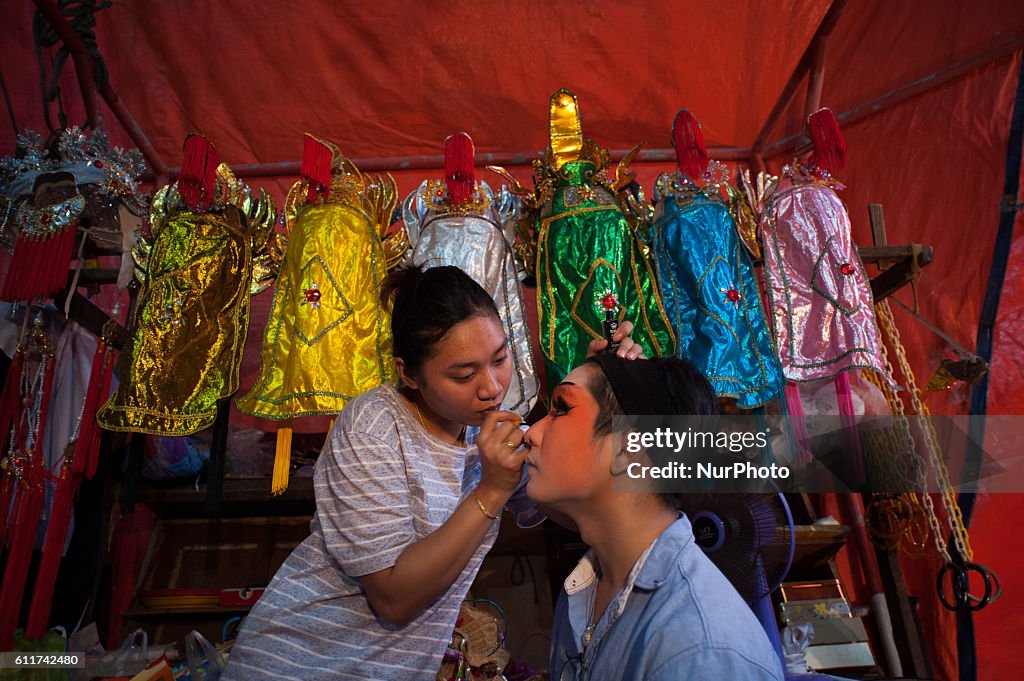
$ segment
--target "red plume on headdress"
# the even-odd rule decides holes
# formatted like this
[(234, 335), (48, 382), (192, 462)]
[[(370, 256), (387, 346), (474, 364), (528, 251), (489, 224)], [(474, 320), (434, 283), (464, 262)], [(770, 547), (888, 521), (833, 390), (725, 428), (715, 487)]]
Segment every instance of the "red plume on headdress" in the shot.
[(814, 150), (809, 160), (812, 165), (833, 174), (840, 172), (845, 168), (846, 156), (846, 146), (837, 120), (831, 110), (826, 107), (820, 109), (809, 116), (808, 121), (809, 132), (814, 146)]
[(460, 132), (447, 137), (444, 142), (444, 172), (450, 205), (458, 205), (471, 201), (475, 187), (474, 164), (475, 149), (471, 138), (466, 132)]
[(216, 172), (219, 163), (219, 157), (215, 147), (204, 137), (197, 133), (190, 133), (186, 138), (184, 144), (184, 158), (178, 180), (178, 191), (186, 205), (193, 210), (208, 210), (213, 198)]
[(700, 125), (690, 110), (682, 109), (677, 114), (674, 121), (672, 131), (672, 142), (676, 152), (677, 160), (681, 172), (698, 185), (709, 162), (709, 157)]
[(331, 174), (334, 158), (334, 153), (330, 146), (312, 135), (305, 132), (300, 174), (310, 183), (306, 199), (310, 202), (327, 197), (331, 181)]

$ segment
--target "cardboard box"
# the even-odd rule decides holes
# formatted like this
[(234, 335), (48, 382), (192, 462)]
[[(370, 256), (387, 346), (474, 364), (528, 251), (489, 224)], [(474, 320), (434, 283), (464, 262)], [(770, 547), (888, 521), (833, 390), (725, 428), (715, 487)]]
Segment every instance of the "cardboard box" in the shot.
[(805, 652), (808, 666), (817, 671), (842, 668), (870, 667), (875, 665), (875, 661), (867, 642), (852, 642), (839, 644), (813, 645), (807, 648)]
[(869, 640), (866, 628), (861, 618), (857, 617), (845, 618), (839, 618), (814, 620), (810, 622), (814, 631), (813, 645), (817, 645), (856, 642), (865, 642)]

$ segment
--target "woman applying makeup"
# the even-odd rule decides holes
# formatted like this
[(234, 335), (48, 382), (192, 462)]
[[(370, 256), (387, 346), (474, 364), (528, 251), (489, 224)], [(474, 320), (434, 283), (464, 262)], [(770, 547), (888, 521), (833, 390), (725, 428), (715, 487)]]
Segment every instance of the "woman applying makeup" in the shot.
[[(352, 400), (339, 416), (318, 461), (314, 478), (317, 507), (309, 536), (285, 562), (243, 625), (222, 678), (228, 681), (258, 681), (264, 679), (358, 679), (433, 680), (462, 602), (496, 536), (502, 511), (507, 504), (520, 525), (529, 526), (543, 519), (521, 494), (524, 453), (519, 415), (498, 410), (512, 377), (507, 341), (492, 298), (458, 267), (402, 268), (385, 279), (381, 296), (392, 301), (393, 352), (402, 387), (384, 384)], [(641, 349), (627, 337), (632, 325), (625, 323), (617, 335), (619, 355), (638, 357)], [(607, 341), (596, 341), (591, 350), (602, 351)]]
[(567, 579), (555, 613), (550, 672), (552, 680), (666, 681), (707, 679), (782, 680), (782, 667), (763, 629), (746, 603), (695, 543), (688, 519), (676, 509), (673, 497), (656, 491), (628, 492), (613, 490), (612, 481), (647, 452), (629, 453), (622, 433), (613, 432), (613, 416), (631, 414), (713, 416), (719, 407), (710, 383), (691, 365), (683, 360), (667, 359), (624, 361), (611, 355), (597, 355), (572, 371), (554, 391), (551, 413), (527, 431), (529, 481), (527, 491), (532, 500), (572, 519), (590, 550)]

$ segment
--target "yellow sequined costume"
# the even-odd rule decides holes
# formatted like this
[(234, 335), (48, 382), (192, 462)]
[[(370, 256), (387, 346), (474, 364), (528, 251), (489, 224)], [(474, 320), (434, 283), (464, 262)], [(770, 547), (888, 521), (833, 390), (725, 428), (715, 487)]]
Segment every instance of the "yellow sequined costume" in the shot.
[(248, 329), (250, 296), (269, 285), (282, 255), (279, 235), (274, 232), (276, 209), (273, 199), (261, 189), (257, 197), (243, 182), (237, 181), (226, 164), (217, 166), (214, 199), (209, 211), (195, 211), (184, 206), (176, 183), (159, 189), (151, 206), (152, 241), (136, 247), (137, 275), (143, 281), (129, 340), (121, 356), (119, 388), (97, 414), (97, 422), (105, 429), (163, 435), (186, 435), (211, 426), (216, 416), (216, 402), (238, 390), (240, 364)]
[(332, 153), (330, 183), (325, 197), (309, 201), (309, 180), (301, 179), (290, 190), (284, 207), (289, 238), (264, 337), (259, 376), (250, 392), (237, 400), (239, 410), (250, 415), (279, 420), (308, 415), (339, 413), (350, 399), (394, 377), (390, 317), (379, 297), (379, 286), (389, 266), (403, 255), (406, 243), (403, 238), (385, 238), (397, 200), (397, 188), (390, 174), (368, 181), (350, 160), (344, 158), (329, 144)]

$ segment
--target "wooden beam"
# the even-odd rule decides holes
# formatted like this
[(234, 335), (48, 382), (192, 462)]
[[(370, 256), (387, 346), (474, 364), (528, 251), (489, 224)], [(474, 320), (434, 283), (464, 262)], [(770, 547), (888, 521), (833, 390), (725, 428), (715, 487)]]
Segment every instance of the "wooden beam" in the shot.
[[(821, 97), (824, 81), (825, 56), (827, 45), (827, 35), (818, 35), (811, 47), (811, 64), (809, 70), (808, 84), (802, 121), (806, 122), (810, 116), (821, 107)], [(802, 130), (801, 137), (803, 144), (810, 143), (810, 138)]]
[[(68, 313), (68, 317), (76, 322), (95, 336), (102, 337), (105, 324), (111, 319), (107, 313), (76, 291), (72, 296)], [(128, 334), (125, 328), (115, 322), (111, 341), (113, 346), (119, 350), (123, 348), (128, 339)], [(63, 293), (56, 299), (63, 300), (67, 293)]]
[(763, 154), (759, 153), (752, 153), (749, 163), (755, 173), (767, 172), (767, 166)]
[(32, 0), (37, 8), (67, 48), (74, 64), (85, 109), (87, 126), (91, 129), (96, 128), (97, 118), (96, 95), (97, 91), (92, 57), (78, 35), (71, 26), (53, 0)]
[[(90, 127), (95, 128), (96, 108), (95, 100), (96, 86), (93, 74), (93, 60), (81, 39), (52, 0), (33, 0), (36, 5), (73, 56), (82, 89), (83, 101)], [(155, 172), (160, 184), (165, 184), (168, 168), (140, 126), (108, 82), (99, 88), (99, 93), (107, 103), (113, 113)]]
[[(440, 169), (444, 167), (444, 155), (413, 155), (403, 156), (350, 159), (362, 172), (375, 172), (420, 169)], [(300, 163), (296, 161), (231, 165), (235, 177), (297, 177), (300, 172)], [(529, 166), (535, 160), (544, 159), (541, 152), (503, 152), (487, 153), (477, 152), (474, 159), (474, 165), (481, 168), (487, 165), (498, 165), (506, 167)], [(632, 163), (676, 163), (676, 150), (669, 148), (640, 150)], [(708, 149), (710, 158), (722, 161), (746, 161), (752, 156), (749, 148), (725, 147), (712, 147)], [(609, 152), (610, 161), (618, 162), (631, 150), (617, 149)], [(168, 168), (168, 177), (173, 180), (181, 172), (179, 167)], [(143, 181), (154, 181), (154, 175), (150, 173), (143, 176)]]
[(895, 292), (914, 279), (918, 271), (933, 260), (933, 250), (931, 246), (926, 244), (918, 244), (919, 250), (915, 251), (912, 246), (864, 247), (859, 249), (862, 261), (866, 263), (871, 262), (893, 261), (893, 264), (880, 274), (870, 280), (875, 302), (879, 302)]
[(821, 105), (821, 96), (824, 80), (825, 57), (827, 45), (827, 36), (818, 36), (811, 48), (812, 52), (808, 83), (808, 88), (805, 100), (804, 114), (803, 118), (805, 122), (810, 115), (819, 109)]
[[(882, 247), (887, 246), (887, 237), (882, 204), (868, 204), (869, 218), (872, 230), (872, 237), (873, 245)], [(880, 269), (886, 269), (888, 265), (887, 261), (883, 260), (876, 263)]]
[(893, 634), (897, 647), (901, 654), (903, 672), (911, 678), (927, 678), (931, 676), (930, 662), (915, 610), (915, 605), (911, 600), (903, 576), (898, 554), (895, 550), (885, 551), (876, 548), (876, 554), (883, 583), (886, 587), (886, 599), (889, 604), (890, 616), (893, 623)]
[(802, 79), (811, 67), (814, 53), (816, 46), (820, 45), (822, 39), (831, 34), (846, 3), (846, 0), (834, 0), (822, 20), (802, 56), (767, 117), (752, 146), (756, 154), (763, 150), (768, 135), (790, 103)]
[[(947, 83), (988, 64), (1011, 55), (1024, 47), (1024, 32), (1013, 36), (972, 56), (905, 84), (887, 93), (846, 110), (836, 116), (841, 127), (845, 129), (858, 123), (867, 118)], [(766, 158), (772, 158), (788, 151), (794, 145), (798, 146), (795, 154), (799, 155), (809, 149), (809, 144), (798, 144), (800, 132), (786, 136), (764, 147), (763, 152)]]
[[(858, 252), (863, 263), (891, 262), (892, 266), (870, 280), (875, 303), (882, 300), (913, 280), (919, 270), (933, 261), (933, 247), (927, 244), (913, 244), (909, 245), (876, 247), (858, 247)], [(755, 260), (754, 265), (764, 264), (759, 260)]]
[(226, 462), (226, 450), (229, 427), (230, 404), (234, 394), (217, 400), (216, 407), (216, 415), (212, 428), (212, 440), (210, 446), (210, 456), (206, 468), (206, 481), (207, 485), (204, 510), (207, 517), (214, 517), (220, 515), (221, 511), (223, 485)]

